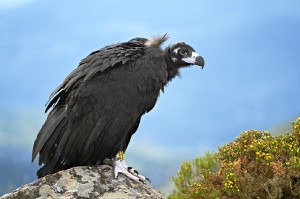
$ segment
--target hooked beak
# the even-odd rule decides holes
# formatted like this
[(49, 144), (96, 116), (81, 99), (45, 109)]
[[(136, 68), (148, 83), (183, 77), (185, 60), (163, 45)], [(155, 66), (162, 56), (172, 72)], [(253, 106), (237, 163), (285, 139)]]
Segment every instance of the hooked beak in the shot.
[(202, 70), (204, 68), (205, 62), (202, 56), (198, 55), (196, 52), (192, 52), (192, 53), (191, 57), (183, 58), (182, 60), (187, 63), (191, 64), (195, 64), (196, 65), (201, 66)]

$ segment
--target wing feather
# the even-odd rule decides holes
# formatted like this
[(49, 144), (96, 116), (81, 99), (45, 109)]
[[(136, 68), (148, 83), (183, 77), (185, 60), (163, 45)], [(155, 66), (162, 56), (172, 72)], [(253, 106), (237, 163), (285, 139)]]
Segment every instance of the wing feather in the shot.
[[(145, 43), (148, 39), (140, 38), (136, 38), (126, 42), (107, 46), (99, 50), (93, 52), (88, 56), (82, 60), (77, 68), (66, 77), (62, 84), (61, 84), (51, 93), (48, 101), (46, 105), (46, 111), (54, 105), (59, 101), (62, 94), (66, 94), (80, 84), (89, 80), (98, 72), (103, 72), (112, 67), (114, 67), (120, 64), (124, 64), (133, 59), (131, 58), (137, 59), (144, 54), (145, 47)], [(59, 92), (63, 90), (65, 92)]]

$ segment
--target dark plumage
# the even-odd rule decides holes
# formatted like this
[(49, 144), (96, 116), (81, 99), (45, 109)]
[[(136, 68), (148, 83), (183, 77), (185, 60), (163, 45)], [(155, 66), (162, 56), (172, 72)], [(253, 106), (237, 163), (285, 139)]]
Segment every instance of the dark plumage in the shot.
[(39, 164), (45, 164), (36, 174), (40, 177), (75, 166), (84, 165), (95, 165), (98, 161), (102, 161), (106, 158), (114, 158), (121, 151), (125, 151), (132, 136), (138, 128), (142, 115), (153, 108), (161, 91), (167, 83), (179, 73), (179, 68), (195, 64), (204, 67), (204, 60), (194, 52), (193, 48), (184, 43), (178, 43), (163, 50), (159, 47), (167, 39), (167, 35), (149, 40), (142, 38), (135, 38), (127, 42), (107, 46), (92, 53), (81, 61), (78, 67), (72, 72), (65, 79), (51, 94), (46, 109), (53, 107), (35, 140), (32, 153), (32, 162), (39, 152)]

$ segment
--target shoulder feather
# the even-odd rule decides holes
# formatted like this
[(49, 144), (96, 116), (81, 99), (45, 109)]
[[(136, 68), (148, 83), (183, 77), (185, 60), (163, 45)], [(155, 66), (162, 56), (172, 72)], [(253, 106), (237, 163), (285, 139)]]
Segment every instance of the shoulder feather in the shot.
[(155, 36), (145, 42), (145, 44), (147, 47), (151, 47), (151, 46), (155, 47), (159, 47), (170, 37), (166, 34), (168, 33), (165, 34), (161, 36)]

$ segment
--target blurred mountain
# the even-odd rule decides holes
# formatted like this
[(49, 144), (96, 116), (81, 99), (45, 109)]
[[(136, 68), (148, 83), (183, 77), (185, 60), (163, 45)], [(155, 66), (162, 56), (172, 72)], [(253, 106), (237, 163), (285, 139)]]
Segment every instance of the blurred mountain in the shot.
[(22, 185), (33, 181), (36, 179), (35, 172), (37, 168), (37, 164), (32, 164), (29, 158), (31, 153), (27, 148), (20, 147), (22, 148), (16, 148), (0, 146), (0, 196), (4, 194), (13, 190)]

